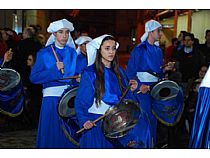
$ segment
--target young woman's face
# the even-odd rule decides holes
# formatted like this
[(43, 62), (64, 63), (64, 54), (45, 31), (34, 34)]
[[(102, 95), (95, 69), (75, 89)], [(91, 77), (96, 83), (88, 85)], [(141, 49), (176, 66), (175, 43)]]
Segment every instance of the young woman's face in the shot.
[(66, 42), (67, 43), (69, 36), (69, 32), (70, 32), (67, 28), (63, 28), (59, 30), (55, 33), (54, 34), (56, 38), (55, 42), (57, 43), (55, 44), (59, 44), (57, 45), (61, 47), (65, 46)]
[(103, 61), (104, 65), (109, 66), (110, 66), (110, 65), (114, 58), (116, 53), (116, 42), (113, 40), (107, 40), (105, 41), (104, 41), (101, 47), (102, 63)]
[(27, 66), (28, 66), (32, 67), (34, 64), (33, 56), (31, 55), (29, 55), (27, 61)]

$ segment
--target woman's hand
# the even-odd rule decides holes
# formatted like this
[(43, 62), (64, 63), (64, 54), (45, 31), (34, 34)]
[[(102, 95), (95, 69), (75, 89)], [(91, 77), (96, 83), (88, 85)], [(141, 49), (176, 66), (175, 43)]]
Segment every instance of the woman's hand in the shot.
[(80, 75), (79, 73), (78, 78), (75, 79), (77, 80), (75, 81), (80, 82), (81, 78), (81, 73)]
[(143, 84), (140, 86), (140, 89), (137, 93), (137, 94), (142, 93), (144, 94), (148, 92), (149, 90), (150, 92), (150, 86)]
[(132, 92), (136, 90), (138, 86), (138, 82), (135, 80), (131, 80), (129, 81), (130, 89)]
[(12, 53), (11, 49), (5, 53), (4, 56), (4, 60), (5, 62), (9, 62), (12, 58), (13, 51)]
[(94, 126), (96, 126), (96, 124), (89, 120), (85, 122), (83, 126), (85, 129), (90, 129)]

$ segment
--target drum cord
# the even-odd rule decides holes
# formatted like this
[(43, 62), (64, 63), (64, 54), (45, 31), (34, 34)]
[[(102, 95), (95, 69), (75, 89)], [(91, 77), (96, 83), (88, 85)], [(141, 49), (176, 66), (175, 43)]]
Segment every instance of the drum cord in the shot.
[[(66, 139), (67, 137), (69, 141), (75, 145), (79, 147), (80, 145), (78, 142), (71, 137), (65, 128), (63, 124), (61, 124), (62, 129), (66, 137)], [(62, 121), (60, 117), (59, 116), (59, 120)]]
[(15, 117), (21, 114), (23, 110), (23, 106), (20, 111), (21, 112), (19, 112), (15, 114), (10, 113), (0, 108), (0, 113), (7, 115), (11, 117)]

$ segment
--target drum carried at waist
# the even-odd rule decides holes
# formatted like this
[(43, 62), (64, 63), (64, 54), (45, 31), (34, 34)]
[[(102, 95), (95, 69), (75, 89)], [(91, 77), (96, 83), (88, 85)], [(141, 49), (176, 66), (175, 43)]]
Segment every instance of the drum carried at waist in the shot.
[(176, 82), (168, 80), (164, 80), (155, 84), (152, 88), (151, 93), (150, 93), (153, 99), (152, 106), (152, 111), (156, 118), (162, 123), (166, 125), (171, 126), (175, 125), (180, 119), (184, 108), (183, 101), (184, 103), (184, 97), (183, 92), (181, 88)]
[[(144, 148), (146, 147), (144, 139), (145, 139), (145, 135), (143, 134), (150, 132), (149, 123), (146, 123), (146, 120), (142, 118), (142, 113), (137, 103), (131, 100), (122, 100), (119, 105), (113, 106), (111, 107), (106, 111), (107, 115), (103, 120), (102, 125), (102, 129), (106, 138), (113, 144), (115, 148)], [(149, 131), (145, 132), (145, 130), (146, 129)]]
[(76, 93), (78, 89), (78, 86), (74, 86), (69, 88), (64, 91), (63, 95), (62, 95), (58, 105), (58, 113), (60, 117), (60, 120), (62, 124), (62, 128), (64, 133), (71, 143), (75, 145), (75, 148), (79, 147), (79, 140), (81, 136), (81, 134), (76, 134), (76, 131), (78, 131), (80, 127), (79, 126), (78, 121), (76, 117), (76, 114), (74, 108), (74, 100), (76, 96)]
[(18, 115), (22, 112), (23, 108), (24, 98), (24, 92), (23, 87), (19, 73), (12, 69), (6, 68), (0, 68), (0, 113), (14, 117)]

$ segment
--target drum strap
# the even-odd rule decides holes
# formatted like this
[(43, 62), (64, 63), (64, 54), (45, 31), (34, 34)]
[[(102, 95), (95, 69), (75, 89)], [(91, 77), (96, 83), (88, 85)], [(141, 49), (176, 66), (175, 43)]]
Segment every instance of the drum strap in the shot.
[(63, 85), (65, 86), (60, 86), (50, 87), (43, 89), (43, 97), (54, 96), (59, 97), (63, 94), (64, 90), (68, 88), (68, 85)]

